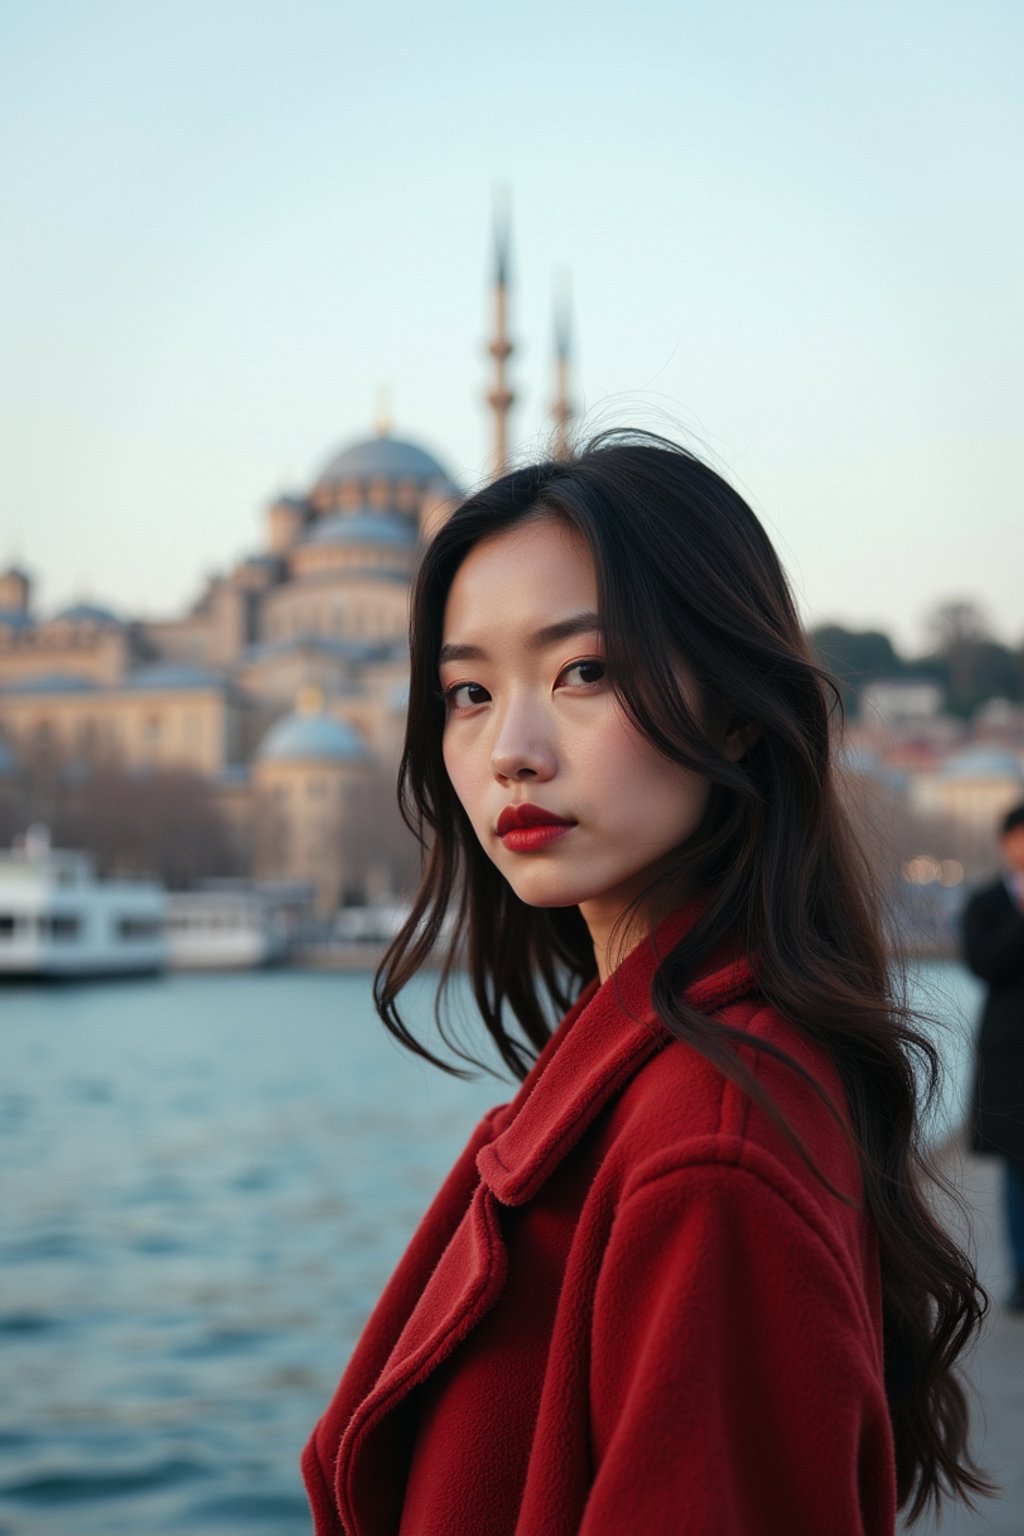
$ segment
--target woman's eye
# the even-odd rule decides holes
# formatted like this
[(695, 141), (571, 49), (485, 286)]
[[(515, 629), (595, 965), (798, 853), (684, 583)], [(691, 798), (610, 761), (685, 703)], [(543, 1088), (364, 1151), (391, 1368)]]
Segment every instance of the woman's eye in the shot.
[(444, 690), (444, 696), (447, 707), (458, 710), (472, 708), (489, 700), (490, 696), (486, 689), (481, 685), (470, 682), (465, 682), (452, 685)]
[(597, 657), (574, 662), (563, 668), (558, 678), (558, 685), (571, 687), (592, 685), (603, 680), (606, 674), (605, 663)]

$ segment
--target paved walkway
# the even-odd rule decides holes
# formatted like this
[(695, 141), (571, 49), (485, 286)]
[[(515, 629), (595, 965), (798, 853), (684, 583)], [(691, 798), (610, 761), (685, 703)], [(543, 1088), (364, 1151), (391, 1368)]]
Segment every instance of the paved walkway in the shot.
[(951, 1506), (942, 1521), (923, 1520), (910, 1530), (917, 1536), (1024, 1536), (1024, 1315), (1006, 1313), (1001, 1304), (1010, 1284), (1009, 1263), (1002, 1237), (999, 1176), (1002, 1168), (999, 1161), (951, 1150), (946, 1159), (946, 1170), (965, 1196), (971, 1213), (972, 1241), (981, 1279), (992, 1299), (992, 1307), (968, 1370), (976, 1401), (974, 1445), (977, 1458), (1002, 1489), (999, 1498), (981, 1501), (976, 1513), (961, 1505)]

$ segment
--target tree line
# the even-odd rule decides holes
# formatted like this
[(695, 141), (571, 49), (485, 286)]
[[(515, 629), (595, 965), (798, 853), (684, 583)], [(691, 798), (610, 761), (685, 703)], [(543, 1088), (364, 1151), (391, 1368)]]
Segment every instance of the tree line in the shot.
[[(32, 751), (17, 774), (0, 779), (0, 848), (7, 847), (34, 822), (47, 825), (54, 846), (90, 852), (102, 877), (158, 877), (170, 890), (182, 889), (214, 877), (280, 878), (286, 868), (285, 845), (289, 832), (272, 794), (256, 789), (247, 813), (227, 815), (215, 782), (187, 768), (135, 768), (115, 759), (86, 760), (46, 747)], [(398, 762), (381, 759), (353, 786), (326, 846), (328, 860), (334, 860), (343, 899), (360, 902), (386, 885), (394, 892), (415, 885), (418, 857), (416, 842), (398, 813), (395, 789)]]
[(1024, 641), (1014, 649), (995, 638), (983, 609), (970, 601), (960, 600), (943, 603), (932, 612), (927, 623), (929, 647), (923, 655), (910, 659), (901, 655), (887, 634), (878, 630), (855, 631), (836, 624), (819, 625), (808, 632), (817, 658), (837, 678), (849, 717), (857, 716), (857, 690), (868, 682), (887, 679), (921, 679), (937, 683), (944, 691), (946, 712), (967, 719), (983, 704), (996, 697), (1015, 703), (1024, 702)]

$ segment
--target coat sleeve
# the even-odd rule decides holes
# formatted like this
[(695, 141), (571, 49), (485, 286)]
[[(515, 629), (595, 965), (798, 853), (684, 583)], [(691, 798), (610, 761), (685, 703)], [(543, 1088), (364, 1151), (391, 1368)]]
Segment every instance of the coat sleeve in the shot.
[(1009, 899), (1005, 901), (993, 899), (999, 893), (994, 890), (979, 895), (969, 902), (964, 915), (965, 958), (970, 969), (983, 980), (997, 985), (1009, 980), (1018, 972), (1024, 971), (1024, 915)]
[(834, 1536), (892, 1536), (895, 1504), (891, 1434), (878, 1347), (866, 1302), (836, 1251), (784, 1195), (746, 1167), (706, 1162), (665, 1173), (630, 1196), (617, 1213), (595, 1295), (591, 1384), (594, 1477), (579, 1536), (607, 1536), (633, 1529), (651, 1536)]

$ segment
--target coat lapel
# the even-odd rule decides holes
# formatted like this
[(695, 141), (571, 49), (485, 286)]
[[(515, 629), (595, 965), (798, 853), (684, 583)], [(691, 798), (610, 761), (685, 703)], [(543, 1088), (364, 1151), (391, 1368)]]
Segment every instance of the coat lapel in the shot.
[[(627, 958), (622, 967), (594, 996), (552, 1056), (528, 1101), (493, 1141), (483, 1146), (477, 1155), (477, 1167), (485, 1184), (503, 1205), (516, 1206), (531, 1201), (608, 1103), (670, 1039), (651, 1006), (649, 991), (656, 960), (646, 944)], [(742, 959), (728, 962), (686, 988), (686, 1002), (703, 1010), (716, 1011), (755, 988), (748, 961)]]
[(397, 1528), (397, 1520), (386, 1508), (384, 1494), (394, 1488), (399, 1508), (408, 1451), (394, 1413), (412, 1390), (424, 1381), (484, 1317), (503, 1287), (508, 1261), (500, 1230), (495, 1201), (481, 1183), (405, 1326), (377, 1383), (352, 1416), (339, 1447), (335, 1490), (344, 1529), (353, 1536), (380, 1536)]

